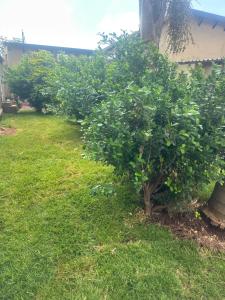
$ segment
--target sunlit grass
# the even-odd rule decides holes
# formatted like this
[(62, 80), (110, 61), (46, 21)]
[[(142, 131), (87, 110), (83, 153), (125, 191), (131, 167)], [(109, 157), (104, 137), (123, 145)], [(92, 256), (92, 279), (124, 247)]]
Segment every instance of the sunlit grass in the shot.
[[(139, 205), (139, 199), (131, 189), (118, 183), (113, 176), (111, 168), (95, 162), (83, 159), (79, 128), (53, 116), (43, 116), (32, 113), (24, 113), (5, 117), (1, 123), (18, 129), (16, 136), (0, 137), (0, 299), (179, 299), (225, 299), (225, 256), (200, 249), (192, 242), (176, 240), (169, 232), (156, 226), (145, 224), (142, 219), (138, 218), (136, 212)], [(92, 190), (96, 185), (102, 185), (115, 181), (116, 195), (109, 196), (100, 194), (93, 195)]]

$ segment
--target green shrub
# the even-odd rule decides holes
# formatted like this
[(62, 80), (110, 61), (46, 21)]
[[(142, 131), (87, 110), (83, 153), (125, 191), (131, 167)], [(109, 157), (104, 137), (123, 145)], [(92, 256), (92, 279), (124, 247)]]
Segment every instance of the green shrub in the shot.
[[(140, 54), (139, 61), (144, 61), (145, 65), (140, 64), (141, 70), (136, 80), (130, 81), (131, 76), (126, 76), (125, 68), (136, 64), (136, 48), (130, 49), (129, 57), (132, 62), (127, 65), (125, 60), (121, 62), (121, 72), (118, 76), (124, 77), (125, 88), (108, 95), (107, 100), (97, 107), (84, 123), (84, 136), (88, 150), (92, 152), (95, 159), (102, 160), (114, 166), (117, 173), (122, 174), (127, 174), (128, 178), (135, 184), (138, 190), (143, 192), (146, 213), (150, 216), (153, 203), (177, 203), (190, 202), (202, 185), (213, 180), (221, 180), (224, 166), (221, 151), (224, 140), (223, 126), (225, 125), (224, 86), (224, 75), (222, 70), (215, 70), (212, 75), (206, 78), (201, 70), (197, 70), (191, 75), (187, 75), (177, 72), (176, 66), (172, 64), (155, 49), (147, 45), (141, 46), (146, 48)], [(126, 43), (124, 39), (121, 47), (126, 49)]]
[(146, 45), (139, 39), (137, 34), (130, 35), (125, 32), (120, 36), (112, 33), (108, 36), (102, 35), (101, 47), (97, 50), (93, 56), (84, 56), (74, 57), (66, 55), (59, 55), (58, 62), (54, 71), (48, 79), (48, 86), (45, 91), (52, 99), (56, 94), (56, 100), (49, 109), (78, 119), (83, 119), (91, 113), (93, 109), (110, 95), (118, 92), (126, 88), (129, 83), (141, 84), (140, 80), (148, 66), (149, 58), (145, 53)]
[(225, 89), (225, 73), (223, 68), (215, 67), (211, 75), (206, 77), (201, 67), (197, 68), (189, 75), (177, 72), (177, 66), (171, 63), (152, 46), (143, 42), (136, 34), (129, 35), (125, 32), (120, 36), (113, 34), (107, 36), (103, 35), (101, 45), (93, 56), (83, 56), (75, 57), (62, 54), (58, 56), (57, 61), (49, 52), (41, 51), (25, 56), (20, 64), (8, 72), (8, 82), (12, 91), (23, 99), (28, 99), (32, 106), (40, 110), (44, 107), (52, 111), (83, 120), (84, 137), (88, 150), (92, 153), (95, 159), (102, 160), (114, 166), (118, 174), (125, 175), (143, 193), (146, 213), (150, 215), (154, 203), (179, 205), (190, 202), (204, 184), (214, 181), (222, 181), (224, 174), (224, 143), (225, 109), (224, 101)]
[(78, 119), (82, 119), (91, 112), (92, 108), (95, 106), (105, 98), (103, 87), (105, 79), (105, 57), (99, 52), (92, 56), (81, 56), (77, 57), (61, 54), (58, 58), (57, 64), (54, 71), (48, 79), (48, 88), (44, 91), (51, 97), (55, 96), (55, 102), (53, 103), (53, 107), (49, 107), (49, 109), (66, 115), (70, 117), (75, 117)]

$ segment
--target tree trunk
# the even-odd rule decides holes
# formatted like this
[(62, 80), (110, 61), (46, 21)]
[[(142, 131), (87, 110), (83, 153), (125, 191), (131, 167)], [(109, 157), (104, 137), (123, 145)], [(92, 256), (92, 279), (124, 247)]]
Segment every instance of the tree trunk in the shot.
[(222, 228), (223, 229), (225, 229), (225, 181), (223, 185), (221, 185), (218, 183), (216, 183), (214, 190), (209, 200), (207, 205), (203, 210), (203, 212), (207, 215), (214, 225), (216, 225)]
[(152, 213), (153, 204), (151, 200), (153, 194), (157, 189), (160, 185), (162, 183), (163, 177), (164, 176), (160, 175), (156, 177), (149, 182), (147, 182), (143, 185), (144, 197), (145, 214), (149, 217), (151, 217)]
[(153, 42), (159, 49), (160, 40), (163, 27), (165, 19), (166, 12), (167, 2), (166, 0), (139, 0), (139, 8), (140, 30), (140, 34), (142, 39), (147, 42), (148, 41)]
[(140, 32), (141, 36), (144, 41), (155, 41), (156, 37), (155, 36), (155, 31), (153, 17), (153, 10), (152, 3), (148, 0), (139, 0), (139, 6), (140, 26)]
[(143, 187), (144, 193), (144, 198), (145, 214), (149, 217), (150, 217), (152, 213), (152, 209), (151, 196), (151, 190), (150, 185), (151, 184), (147, 183), (145, 184), (144, 185), (144, 189)]

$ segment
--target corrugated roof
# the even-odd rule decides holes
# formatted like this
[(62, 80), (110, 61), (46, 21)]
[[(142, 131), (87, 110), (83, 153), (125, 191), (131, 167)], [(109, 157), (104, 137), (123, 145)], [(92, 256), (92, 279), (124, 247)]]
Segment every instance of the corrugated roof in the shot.
[(189, 59), (178, 61), (177, 62), (177, 63), (182, 64), (200, 63), (215, 62), (221, 62), (225, 60), (225, 57), (221, 57), (217, 58), (205, 58), (201, 59), (195, 58), (191, 59), (187, 60)]
[(37, 44), (30, 44), (18, 42), (10, 41), (9, 41), (4, 44), (8, 46), (9, 47), (13, 47), (22, 48), (25, 50), (29, 50), (33, 51), (38, 50), (44, 50), (54, 52), (63, 52), (67, 54), (88, 55), (92, 55), (94, 52), (94, 50), (77, 48), (64, 47), (58, 46), (41, 45)]
[(225, 16), (223, 16), (207, 12), (199, 10), (193, 9), (192, 10), (192, 14), (193, 16), (198, 18), (202, 20), (202, 21), (206, 20), (216, 22), (216, 23), (220, 23), (225, 24)]

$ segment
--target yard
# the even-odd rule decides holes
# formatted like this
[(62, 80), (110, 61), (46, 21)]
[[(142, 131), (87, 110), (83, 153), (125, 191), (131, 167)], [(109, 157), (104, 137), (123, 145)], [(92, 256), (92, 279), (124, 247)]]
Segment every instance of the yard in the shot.
[[(1, 123), (18, 130), (15, 135), (0, 136), (0, 151), (1, 155), (0, 168), (0, 299), (127, 299), (225, 299), (225, 255), (200, 248), (191, 241), (182, 241), (175, 238), (166, 230), (155, 225), (145, 224), (138, 215), (136, 207), (141, 205), (134, 192), (118, 182), (112, 173), (112, 168), (83, 158), (82, 145), (78, 128), (56, 117), (38, 115), (34, 113), (20, 113), (15, 116), (5, 116)], [(107, 184), (113, 181), (117, 191), (116, 195), (108, 196), (100, 193), (92, 194), (94, 186)]]

